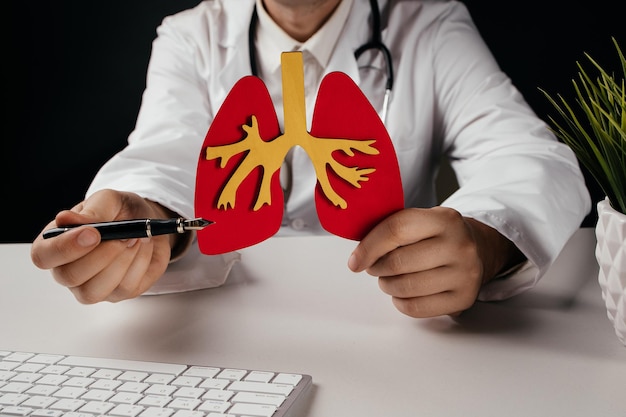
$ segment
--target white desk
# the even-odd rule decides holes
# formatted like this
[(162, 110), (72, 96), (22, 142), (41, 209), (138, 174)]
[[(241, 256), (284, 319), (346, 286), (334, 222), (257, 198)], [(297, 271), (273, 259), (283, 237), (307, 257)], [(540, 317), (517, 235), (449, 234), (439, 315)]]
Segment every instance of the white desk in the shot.
[(216, 289), (177, 294), (144, 297), (115, 304), (81, 305), (46, 272), (31, 266), (28, 244), (0, 245), (0, 349), (44, 352), (300, 372), (312, 375), (314, 385), (309, 400), (307, 417), (521, 416), (626, 417), (626, 348), (619, 342), (608, 319), (597, 281), (593, 229), (581, 229), (572, 239), (543, 283), (531, 291), (507, 302), (479, 304), (456, 321), (446, 317), (416, 320), (397, 312), (386, 295), (379, 291), (375, 277), (350, 272), (345, 265), (354, 242), (335, 237), (275, 238), (242, 251), (242, 259), (225, 285)]

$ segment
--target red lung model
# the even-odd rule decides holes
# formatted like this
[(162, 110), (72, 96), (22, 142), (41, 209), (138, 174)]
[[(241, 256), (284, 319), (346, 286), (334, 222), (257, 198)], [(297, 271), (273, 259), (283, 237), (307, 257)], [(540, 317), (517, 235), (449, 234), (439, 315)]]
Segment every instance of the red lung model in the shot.
[(201, 252), (207, 254), (224, 253), (256, 244), (274, 235), (281, 226), (284, 199), (279, 179), (280, 167), (289, 149), (297, 145), (303, 147), (313, 162), (318, 179), (315, 191), (315, 204), (321, 224), (329, 232), (348, 239), (360, 240), (379, 222), (388, 215), (403, 208), (403, 194), (398, 164), (393, 146), (385, 127), (365, 96), (347, 75), (337, 72), (326, 75), (322, 81), (316, 101), (310, 133), (306, 129), (306, 116), (301, 52), (291, 52), (282, 54), (283, 100), (285, 116), (285, 131), (281, 133), (270, 96), (263, 82), (255, 76), (244, 77), (235, 84), (219, 110), (205, 138), (198, 162), (195, 195), (195, 215), (215, 222), (197, 233)]

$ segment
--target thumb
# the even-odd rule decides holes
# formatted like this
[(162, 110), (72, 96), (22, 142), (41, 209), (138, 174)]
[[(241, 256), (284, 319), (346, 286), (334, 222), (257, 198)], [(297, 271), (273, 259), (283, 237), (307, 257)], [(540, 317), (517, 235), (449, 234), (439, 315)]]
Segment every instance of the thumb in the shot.
[(69, 210), (65, 210), (58, 213), (55, 220), (58, 225), (69, 225), (91, 223), (116, 220), (121, 210), (122, 205), (119, 193), (107, 190), (97, 192), (85, 200), (79, 203)]

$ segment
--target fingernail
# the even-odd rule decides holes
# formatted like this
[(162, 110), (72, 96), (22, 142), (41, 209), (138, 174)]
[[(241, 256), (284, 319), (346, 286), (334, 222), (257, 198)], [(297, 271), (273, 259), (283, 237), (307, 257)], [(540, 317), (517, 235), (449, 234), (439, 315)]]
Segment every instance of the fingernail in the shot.
[(357, 270), (357, 262), (354, 253), (352, 253), (349, 258), (348, 261), (348, 266), (351, 270), (356, 272)]
[(138, 241), (138, 239), (134, 238), (133, 239), (129, 239), (128, 241), (127, 248), (132, 248)]
[(85, 247), (90, 247), (94, 245), (98, 242), (98, 233), (91, 230), (84, 230), (79, 234), (77, 238), (77, 242), (80, 246)]

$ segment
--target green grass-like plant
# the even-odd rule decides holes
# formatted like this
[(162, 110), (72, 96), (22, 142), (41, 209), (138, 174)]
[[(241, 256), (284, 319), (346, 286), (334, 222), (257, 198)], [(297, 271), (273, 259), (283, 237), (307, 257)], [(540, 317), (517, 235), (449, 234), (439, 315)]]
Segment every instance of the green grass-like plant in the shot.
[(593, 79), (580, 63), (576, 62), (578, 69), (578, 80), (572, 80), (575, 93), (575, 107), (569, 104), (565, 98), (558, 93), (558, 101), (554, 99), (544, 90), (540, 90), (559, 113), (564, 122), (559, 124), (553, 117), (549, 117), (553, 132), (571, 148), (579, 160), (590, 172), (606, 195), (612, 207), (621, 213), (626, 214), (626, 92), (625, 88), (626, 70), (626, 60), (615, 38), (612, 39), (621, 63), (622, 75), (621, 79), (609, 73), (587, 53), (584, 54), (598, 74)]

